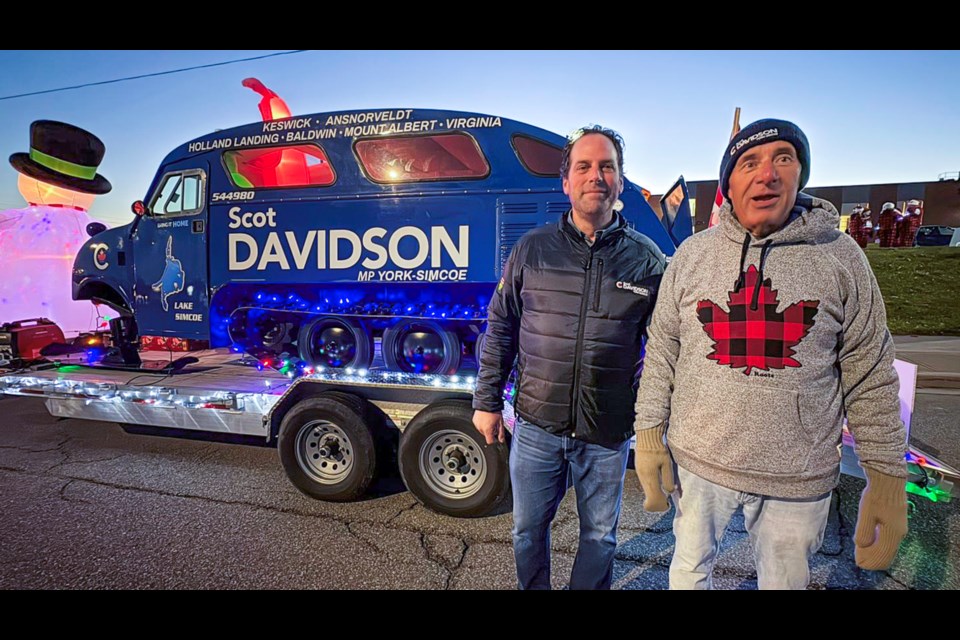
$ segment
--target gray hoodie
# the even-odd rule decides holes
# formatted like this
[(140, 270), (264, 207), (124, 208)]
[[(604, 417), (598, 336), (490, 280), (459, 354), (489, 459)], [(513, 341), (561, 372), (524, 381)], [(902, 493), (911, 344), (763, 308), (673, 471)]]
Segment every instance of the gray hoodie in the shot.
[(887, 475), (905, 477), (906, 430), (899, 417), (898, 380), (893, 365), (894, 351), (880, 292), (865, 255), (853, 239), (837, 230), (838, 213), (831, 203), (800, 193), (790, 221), (781, 229), (758, 241), (746, 232), (725, 202), (718, 226), (692, 236), (681, 245), (666, 270), (649, 330), (649, 339), (636, 405), (636, 430), (650, 429), (668, 421), (667, 440), (678, 465), (712, 482), (739, 491), (788, 498), (812, 497), (833, 490), (838, 479), (843, 418), (846, 414), (861, 463)]

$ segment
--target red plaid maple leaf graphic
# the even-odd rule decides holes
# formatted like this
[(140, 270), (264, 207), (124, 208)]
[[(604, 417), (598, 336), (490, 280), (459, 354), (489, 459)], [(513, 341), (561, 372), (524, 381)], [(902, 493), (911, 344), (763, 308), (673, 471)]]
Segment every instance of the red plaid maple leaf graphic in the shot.
[[(768, 370), (802, 366), (793, 357), (796, 353), (794, 349), (813, 326), (820, 302), (807, 300), (794, 303), (778, 313), (778, 292), (772, 288), (770, 278), (758, 283), (758, 271), (752, 264), (745, 274), (745, 284), (739, 291), (735, 290), (728, 293), (728, 312), (710, 300), (698, 301), (697, 316), (707, 334), (714, 342), (714, 348), (707, 358), (735, 369), (745, 367), (744, 374), (749, 375), (753, 369)], [(756, 308), (750, 309), (755, 290), (759, 283), (760, 287)]]

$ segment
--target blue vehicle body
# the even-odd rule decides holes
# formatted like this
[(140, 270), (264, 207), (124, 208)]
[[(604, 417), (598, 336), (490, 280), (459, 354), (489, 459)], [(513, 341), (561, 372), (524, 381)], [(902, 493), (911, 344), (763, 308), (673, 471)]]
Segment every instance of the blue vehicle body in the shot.
[[(251, 124), (206, 135), (175, 148), (163, 161), (146, 194), (147, 212), (131, 224), (96, 234), (76, 256), (73, 285), (74, 299), (97, 299), (136, 319), (140, 334), (208, 340), (213, 347), (236, 343), (248, 350), (297, 352), (308, 361), (336, 366), (369, 365), (377, 336), (398, 344), (402, 369), (424, 371), (455, 370), (460, 355), (437, 362), (439, 351), (469, 350), (482, 328), (486, 306), (514, 242), (533, 226), (557, 221), (569, 207), (557, 170), (543, 170), (543, 158), (558, 160), (565, 138), (539, 128), (500, 117), (461, 112), (413, 109), (324, 113)], [(639, 187), (625, 179), (622, 214), (669, 255), (689, 232), (689, 208), (665, 223), (654, 213)], [(302, 171), (321, 168), (325, 184), (256, 186), (252, 177), (268, 155), (282, 163), (294, 155)], [(466, 157), (464, 168), (436, 169)], [(317, 319), (323, 319), (309, 336), (302, 331)], [(303, 342), (316, 339), (312, 352)]]

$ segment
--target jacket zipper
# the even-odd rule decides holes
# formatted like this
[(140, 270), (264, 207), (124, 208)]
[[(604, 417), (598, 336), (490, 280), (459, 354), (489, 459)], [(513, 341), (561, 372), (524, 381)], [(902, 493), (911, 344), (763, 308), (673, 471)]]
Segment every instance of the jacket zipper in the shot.
[(601, 282), (603, 270), (603, 260), (598, 258), (598, 264), (594, 278), (596, 284), (594, 290), (595, 291), (592, 311), (599, 311), (601, 287)]
[(585, 328), (585, 318), (587, 309), (590, 290), (591, 278), (591, 269), (594, 253), (591, 247), (585, 269), (585, 279), (583, 292), (581, 298), (581, 304), (574, 367), (574, 372), (572, 392), (571, 413), (571, 423), (573, 430), (575, 436), (576, 433), (576, 418), (578, 414), (579, 396), (580, 364), (582, 355), (583, 339)]

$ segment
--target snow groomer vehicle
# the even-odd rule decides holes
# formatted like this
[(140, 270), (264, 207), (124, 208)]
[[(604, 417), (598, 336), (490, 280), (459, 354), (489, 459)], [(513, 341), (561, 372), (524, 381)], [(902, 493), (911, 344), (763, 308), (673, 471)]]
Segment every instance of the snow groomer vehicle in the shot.
[[(336, 369), (369, 369), (378, 349), (386, 369), (397, 372), (451, 375), (459, 370), (464, 354), (473, 352), (482, 332), (487, 302), (514, 242), (532, 227), (557, 220), (570, 206), (560, 186), (558, 169), (563, 137), (501, 117), (444, 111), (391, 109), (324, 114), (254, 124), (211, 134), (178, 147), (164, 159), (133, 224), (100, 233), (75, 260), (74, 298), (104, 301), (141, 334), (209, 341), (211, 347), (236, 345), (256, 355), (291, 353), (310, 365)], [(638, 230), (652, 238), (668, 256), (690, 231), (689, 213), (668, 229), (651, 208), (639, 187), (627, 181), (622, 212)]]

